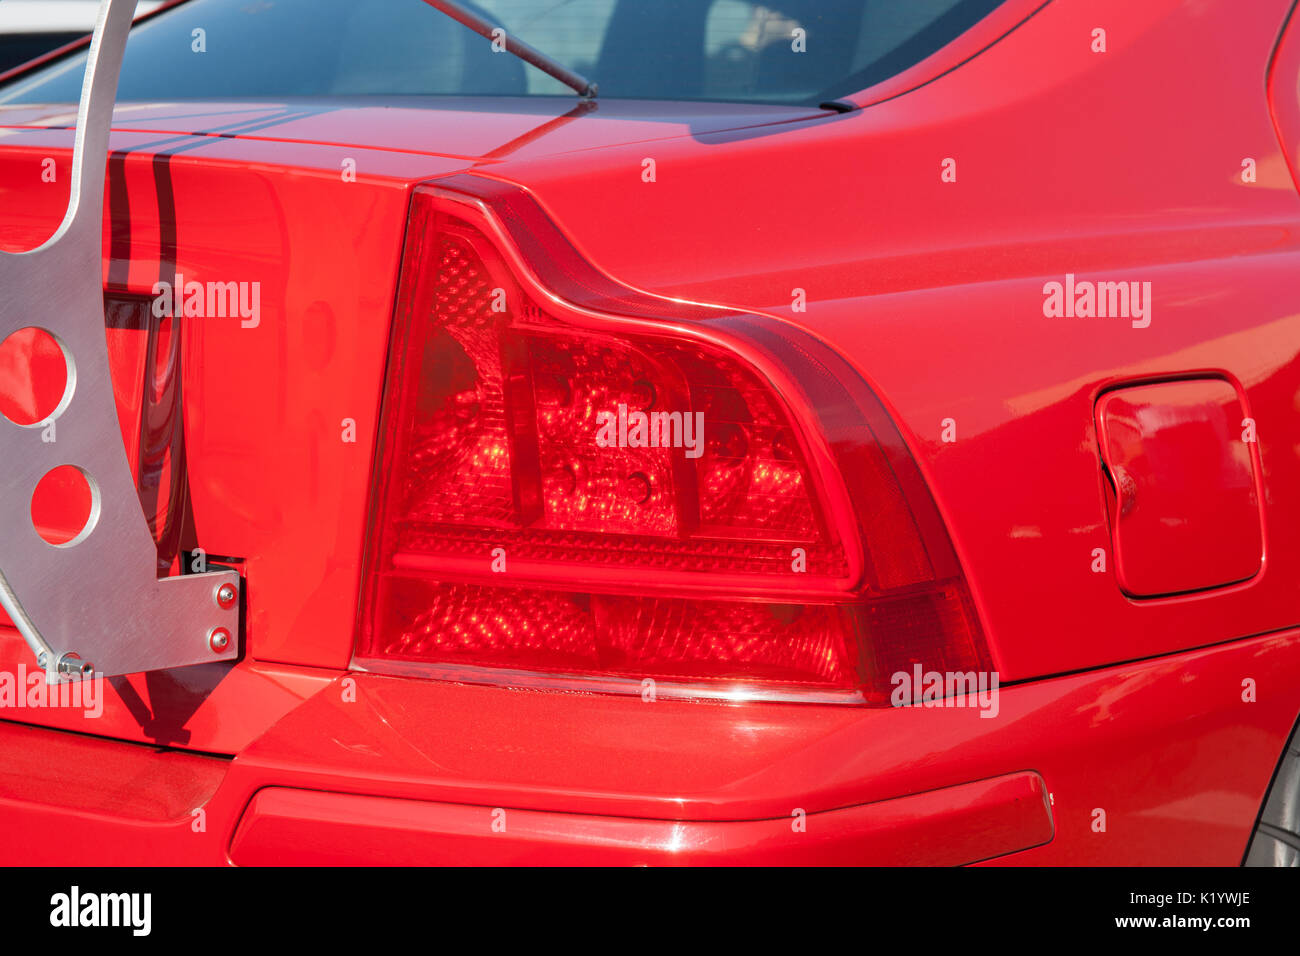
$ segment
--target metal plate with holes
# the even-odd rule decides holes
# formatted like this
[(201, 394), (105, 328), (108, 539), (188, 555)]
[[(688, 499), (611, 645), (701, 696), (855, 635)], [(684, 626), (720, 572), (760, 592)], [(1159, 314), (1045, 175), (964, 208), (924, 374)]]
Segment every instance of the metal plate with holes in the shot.
[[(108, 142), (120, 66), (136, 0), (103, 0), (89, 55), (78, 116), (69, 205), (60, 229), (42, 246), (21, 254), (0, 253), (0, 341), (28, 326), (42, 329), (57, 339), (66, 360), (67, 384), (60, 403), (44, 421), (26, 427), (0, 417), (0, 601), (53, 682), (95, 674), (112, 675), (162, 669), (237, 657), (239, 574), (223, 572), (157, 579), (156, 548), (142, 510), (119, 431), (106, 346), (101, 279), (103, 198)], [(51, 545), (38, 534), (31, 516), (31, 498), (39, 480), (64, 464), (77, 467), (91, 489), (90, 517), (81, 533), (65, 544)], [(219, 602), (218, 591), (224, 584), (236, 590)], [(49, 423), (55, 423), (54, 441), (43, 440)]]

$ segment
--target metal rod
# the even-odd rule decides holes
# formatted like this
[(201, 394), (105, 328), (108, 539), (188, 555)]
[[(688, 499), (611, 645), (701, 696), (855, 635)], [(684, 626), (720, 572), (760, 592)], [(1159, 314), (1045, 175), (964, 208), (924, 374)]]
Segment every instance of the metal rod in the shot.
[(497, 40), (494, 31), (500, 29), (507, 51), (572, 88), (583, 97), (594, 98), (597, 94), (597, 86), (579, 74), (565, 67), (557, 61), (526, 43), (515, 38), (502, 28), (480, 17), (452, 0), (423, 0), (429, 5), (442, 12), (489, 40)]

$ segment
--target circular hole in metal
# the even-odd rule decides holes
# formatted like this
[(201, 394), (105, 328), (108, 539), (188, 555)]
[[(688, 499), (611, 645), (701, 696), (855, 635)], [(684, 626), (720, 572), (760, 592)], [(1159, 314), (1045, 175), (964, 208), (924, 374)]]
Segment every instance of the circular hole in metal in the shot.
[(26, 327), (12, 332), (0, 345), (0, 414), (15, 424), (33, 427), (42, 426), (62, 412), (71, 396), (74, 379), (72, 357), (54, 335), (39, 327)]
[(55, 467), (45, 474), (34, 489), (31, 502), (31, 516), (34, 528), (42, 539), (52, 545), (62, 547), (73, 546), (86, 538), (94, 528), (100, 514), (100, 494), (96, 482), (79, 467), (65, 464)]

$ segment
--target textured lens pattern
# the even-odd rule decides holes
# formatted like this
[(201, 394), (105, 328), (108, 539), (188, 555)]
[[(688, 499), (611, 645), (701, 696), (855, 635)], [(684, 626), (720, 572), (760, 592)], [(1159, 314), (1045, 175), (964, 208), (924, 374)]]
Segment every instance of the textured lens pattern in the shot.
[(379, 633), (395, 635), (363, 649), (363, 655), (466, 666), (483, 665), (531, 670), (567, 669), (641, 679), (769, 681), (853, 688), (858, 682), (857, 666), (846, 648), (842, 611), (834, 606), (749, 603), (581, 594), (441, 583), (394, 575), (382, 582), (385, 625)]
[[(524, 529), (509, 536), (509, 552), (514, 558), (580, 564), (597, 564), (613, 567), (641, 567), (654, 570), (725, 571), (736, 573), (790, 573), (797, 560), (809, 575), (831, 575), (841, 573), (846, 561), (842, 548), (811, 545), (799, 548), (799, 556), (793, 558), (791, 545), (723, 539), (663, 539), (652, 545), (639, 536), (591, 533), (559, 533)], [(397, 541), (397, 550), (410, 553), (439, 553), (480, 558), (502, 543), (502, 535), (491, 530), (409, 523), (401, 528)]]
[(785, 605), (640, 599), (609, 602), (604, 633), (613, 649), (612, 667), (634, 675), (648, 667), (661, 675), (692, 677), (768, 679), (788, 681), (809, 680), (828, 685), (851, 685), (857, 675), (850, 671), (838, 614), (833, 606)]
[(557, 530), (581, 530), (673, 536), (678, 530), (678, 510), (675, 495), (674, 466), (683, 457), (682, 450), (669, 447), (610, 447), (597, 441), (606, 435), (618, 439), (617, 419), (620, 407), (631, 412), (669, 411), (662, 398), (664, 376), (643, 353), (621, 342), (595, 343), (570, 338), (529, 336), (546, 526)]
[(409, 470), (404, 487), (404, 516), (411, 520), (436, 520), (498, 526), (514, 524), (514, 499), (499, 336), (499, 314), (491, 312), (492, 283), (476, 254), (457, 236), (442, 237), (433, 312), (425, 318), (434, 325), (422, 352), (418, 388), (414, 390)]
[(537, 557), (612, 565), (790, 574), (794, 565), (793, 544), (802, 547), (807, 570), (842, 573), (843, 550), (821, 539), (798, 443), (770, 388), (733, 360), (668, 338), (583, 334), (515, 325), (517, 315), (534, 322), (541, 311), (488, 265), (470, 237), (453, 230), (441, 233), (430, 307), (415, 318), (421, 364), (407, 386), (409, 448), (400, 504), (393, 516), (400, 549), (454, 554), (476, 545), (474, 529), (515, 532), (510, 543)]
[(690, 382), (693, 405), (703, 412), (707, 438), (700, 467), (700, 506), (702, 527), (716, 534), (758, 534), (790, 540), (812, 540), (817, 536), (812, 507), (794, 438), (772, 399), (770, 389), (761, 388), (753, 375), (733, 364), (679, 350), (675, 357)]
[(546, 662), (546, 667), (590, 665), (595, 655), (595, 631), (588, 598), (561, 597), (519, 589), (501, 589), (462, 585), (441, 585), (397, 577), (386, 583), (386, 610), (394, 639), (373, 649), (379, 655), (405, 659), (521, 667)]

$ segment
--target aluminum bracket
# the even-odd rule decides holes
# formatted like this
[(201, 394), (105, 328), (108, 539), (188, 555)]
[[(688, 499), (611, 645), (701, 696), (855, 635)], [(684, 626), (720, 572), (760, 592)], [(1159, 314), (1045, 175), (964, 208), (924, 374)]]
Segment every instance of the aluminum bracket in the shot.
[[(45, 671), (47, 683), (164, 669), (235, 658), (238, 654), (240, 575), (232, 571), (157, 578), (157, 548), (145, 518), (121, 437), (108, 359), (102, 287), (102, 221), (107, 152), (120, 68), (137, 0), (102, 0), (89, 54), (78, 113), (68, 208), (58, 231), (40, 247), (20, 254), (0, 253), (0, 342), (17, 330), (36, 326), (60, 344), (67, 366), (66, 388), (56, 408), (40, 423), (22, 426), (0, 415), (0, 602)], [(79, 468), (91, 491), (90, 518), (81, 532), (67, 544), (51, 545), (38, 534), (31, 518), (31, 498), (40, 478), (62, 464)]]

